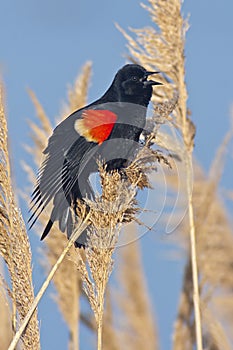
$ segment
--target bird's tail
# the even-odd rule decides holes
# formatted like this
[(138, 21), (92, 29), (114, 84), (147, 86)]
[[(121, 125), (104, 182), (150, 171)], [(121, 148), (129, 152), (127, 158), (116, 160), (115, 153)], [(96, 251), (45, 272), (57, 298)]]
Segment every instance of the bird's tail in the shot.
[(53, 221), (50, 219), (47, 224), (40, 239), (43, 240), (49, 233), (53, 225)]
[(49, 233), (55, 221), (59, 221), (59, 229), (64, 233), (67, 229), (67, 234), (68, 236), (68, 232), (72, 232), (73, 227), (73, 223), (72, 216), (70, 210), (70, 201), (64, 198), (64, 193), (60, 192), (55, 195), (53, 204), (54, 204), (50, 218), (45, 228), (41, 237), (42, 241)]
[[(60, 231), (64, 232), (66, 231), (67, 232), (67, 236), (69, 239), (73, 232), (74, 226), (74, 221), (72, 213), (71, 208), (68, 201), (64, 200), (64, 195), (62, 200), (61, 198), (61, 194), (57, 193), (54, 200), (54, 206), (52, 211), (51, 216), (45, 228), (41, 237), (42, 241), (49, 233), (55, 221), (59, 221), (59, 227)], [(75, 242), (75, 247), (81, 248), (82, 246), (84, 249), (87, 243), (87, 230), (83, 231)]]

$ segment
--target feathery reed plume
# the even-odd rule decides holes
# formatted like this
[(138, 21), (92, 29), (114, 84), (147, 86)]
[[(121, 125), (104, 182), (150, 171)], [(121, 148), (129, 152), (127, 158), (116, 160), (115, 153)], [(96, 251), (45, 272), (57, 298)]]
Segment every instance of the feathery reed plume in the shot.
[[(185, 37), (186, 30), (188, 29), (188, 23), (183, 18), (181, 14), (181, 0), (168, 1), (160, 0), (149, 0), (150, 6), (142, 5), (150, 14), (153, 23), (160, 29), (149, 28), (133, 30), (136, 35), (136, 39), (134, 39), (120, 29), (128, 40), (128, 45), (131, 56), (143, 65), (149, 69), (154, 70), (155, 66), (165, 74), (164, 80), (166, 83), (162, 93), (158, 88), (154, 101), (161, 101), (165, 94), (171, 98), (174, 88), (178, 91), (179, 99), (176, 109), (173, 114), (176, 124), (182, 136), (184, 144), (182, 160), (184, 160), (186, 176), (186, 191), (188, 199), (189, 234), (190, 240), (192, 269), (194, 309), (195, 319), (197, 350), (203, 350), (202, 339), (202, 334), (199, 293), (197, 257), (196, 238), (194, 219), (192, 192), (192, 154), (195, 131), (194, 125), (188, 117), (187, 104), (187, 91), (185, 81), (185, 57), (184, 53)], [(174, 85), (168, 83), (172, 81)]]
[(102, 187), (102, 195), (96, 197), (95, 201), (86, 200), (86, 204), (79, 203), (79, 209), (77, 213), (80, 217), (85, 216), (86, 212), (85, 206), (87, 203), (90, 217), (89, 220), (88, 237), (87, 246), (85, 252), (87, 265), (87, 269), (84, 262), (80, 257), (79, 251), (77, 254), (78, 259), (76, 265), (81, 275), (83, 286), (89, 300), (92, 309), (94, 313), (97, 325), (98, 341), (98, 350), (102, 349), (102, 339), (104, 300), (106, 288), (113, 266), (113, 260), (112, 255), (116, 246), (121, 226), (124, 219), (133, 220), (134, 215), (137, 210), (135, 198), (136, 190), (135, 186), (131, 186), (130, 181), (123, 181), (120, 174), (116, 171), (111, 172), (110, 174), (106, 172), (106, 167), (99, 164), (99, 170)]
[[(80, 284), (80, 274), (67, 256), (53, 278), (57, 293), (55, 299), (64, 318), (69, 328), (70, 336), (70, 349), (75, 350), (79, 349), (78, 340), (79, 310), (79, 297), (81, 293)], [(46, 146), (48, 138), (52, 132), (52, 127), (46, 114), (33, 92), (28, 91), (35, 106), (40, 126), (34, 123), (29, 121), (32, 132), (32, 139), (34, 143), (33, 147), (27, 147), (28, 151), (34, 155), (33, 158), (38, 167), (41, 162), (41, 156), (42, 152)], [(85, 105), (87, 101), (87, 95), (91, 70), (91, 65), (89, 62), (84, 65), (80, 74), (76, 80), (73, 88), (69, 87), (68, 96), (69, 104), (64, 107), (64, 112), (62, 112), (62, 118)], [(46, 249), (43, 252), (43, 263), (46, 270), (53, 266), (62, 252), (66, 244), (67, 240), (65, 236), (61, 234), (58, 228), (54, 226), (45, 242)], [(24, 168), (28, 175), (29, 181), (33, 184), (35, 180), (35, 174), (29, 166), (24, 164)], [(38, 220), (41, 225), (45, 225), (50, 217), (45, 210)], [(74, 254), (74, 248), (72, 247), (69, 253), (72, 257)]]
[[(19, 320), (23, 320), (29, 309), (34, 299), (34, 295), (32, 281), (31, 256), (31, 251), (24, 223), (20, 212), (17, 206), (11, 183), (11, 178), (7, 139), (7, 125), (3, 107), (2, 88), (0, 94), (0, 145), (1, 153), (0, 176), (1, 188), (0, 233), (0, 252), (7, 266), (9, 273), (12, 287), (11, 292), (13, 308), (12, 313), (12, 325), (14, 333), (17, 328), (17, 315), (19, 316)], [(32, 317), (22, 337), (23, 349), (40, 349), (39, 332), (36, 312)]]
[[(150, 350), (154, 350), (158, 349), (158, 338), (155, 323), (153, 319), (148, 293), (146, 289), (145, 275), (142, 266), (143, 265), (140, 250), (140, 246), (138, 240), (125, 246), (120, 248), (119, 252), (120, 256), (120, 264), (118, 271), (122, 291), (117, 299), (123, 315), (121, 334), (121, 341), (125, 346), (125, 348), (138, 350), (144, 348)], [(124, 230), (124, 234), (126, 234), (133, 230), (135, 233), (135, 225), (132, 223), (127, 226)]]

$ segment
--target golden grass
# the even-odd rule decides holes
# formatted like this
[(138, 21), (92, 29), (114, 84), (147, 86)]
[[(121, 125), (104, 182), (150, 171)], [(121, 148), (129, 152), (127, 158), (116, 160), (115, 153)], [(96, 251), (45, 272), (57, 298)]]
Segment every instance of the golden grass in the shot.
[[(0, 176), (1, 193), (0, 230), (0, 252), (8, 268), (12, 287), (8, 289), (11, 290), (12, 306), (12, 324), (13, 332), (16, 332), (18, 325), (18, 316), (20, 322), (24, 319), (34, 298), (32, 279), (31, 256), (31, 252), (28, 238), (22, 217), (20, 211), (17, 206), (11, 182), (10, 164), (9, 160), (7, 134), (7, 125), (3, 105), (2, 87), (1, 89), (0, 102), (0, 139), (1, 153)], [(35, 313), (28, 324), (22, 337), (23, 349), (40, 349), (39, 332), (37, 318), (37, 314)]]

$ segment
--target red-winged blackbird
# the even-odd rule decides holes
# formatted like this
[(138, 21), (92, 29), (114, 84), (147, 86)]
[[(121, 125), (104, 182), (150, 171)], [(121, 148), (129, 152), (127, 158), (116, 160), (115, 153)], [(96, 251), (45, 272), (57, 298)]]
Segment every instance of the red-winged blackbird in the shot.
[[(89, 105), (74, 112), (57, 126), (49, 140), (47, 148), (43, 152), (46, 156), (39, 171), (36, 186), (32, 196), (32, 214), (29, 220), (32, 227), (38, 217), (49, 202), (53, 200), (53, 207), (49, 221), (42, 235), (41, 240), (46, 237), (55, 221), (59, 220), (59, 227), (62, 232), (66, 231), (69, 238), (73, 229), (72, 210), (79, 199), (93, 196), (93, 191), (89, 179), (91, 173), (97, 171), (96, 160), (100, 158), (105, 162), (108, 171), (115, 169), (119, 170), (127, 166), (132, 158), (138, 145), (140, 135), (145, 125), (147, 107), (152, 95), (152, 86), (162, 84), (152, 80), (148, 80), (149, 76), (158, 72), (149, 72), (139, 65), (133, 64), (127, 64), (117, 72), (111, 85), (102, 97)], [(76, 242), (76, 246), (84, 246), (86, 237), (83, 233)]]

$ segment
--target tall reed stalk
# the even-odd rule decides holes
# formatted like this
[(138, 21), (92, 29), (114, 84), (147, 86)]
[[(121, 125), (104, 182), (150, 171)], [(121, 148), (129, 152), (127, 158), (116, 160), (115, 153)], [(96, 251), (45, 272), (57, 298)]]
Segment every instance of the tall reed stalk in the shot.
[[(142, 5), (149, 13), (153, 23), (157, 27), (149, 27), (132, 31), (136, 38), (128, 35), (125, 31), (120, 28), (127, 40), (130, 54), (133, 60), (152, 70), (158, 69), (164, 73), (164, 86), (157, 91), (153, 101), (158, 102), (163, 101), (165, 96), (170, 97), (175, 89), (178, 91), (179, 99), (176, 109), (173, 114), (173, 121), (174, 125), (181, 133), (183, 140), (183, 153), (182, 158), (185, 162), (186, 178), (186, 191), (188, 198), (188, 208), (189, 224), (190, 246), (192, 267), (193, 289), (193, 296), (196, 330), (197, 349), (202, 350), (202, 327), (200, 311), (200, 304), (198, 280), (198, 263), (196, 245), (196, 237), (192, 198), (192, 160), (193, 142), (195, 134), (195, 128), (188, 116), (187, 105), (187, 91), (185, 81), (185, 34), (188, 27), (187, 21), (182, 17), (181, 10), (181, 0), (166, 1), (162, 0), (149, 0), (149, 5)], [(173, 84), (167, 83), (171, 80)]]

